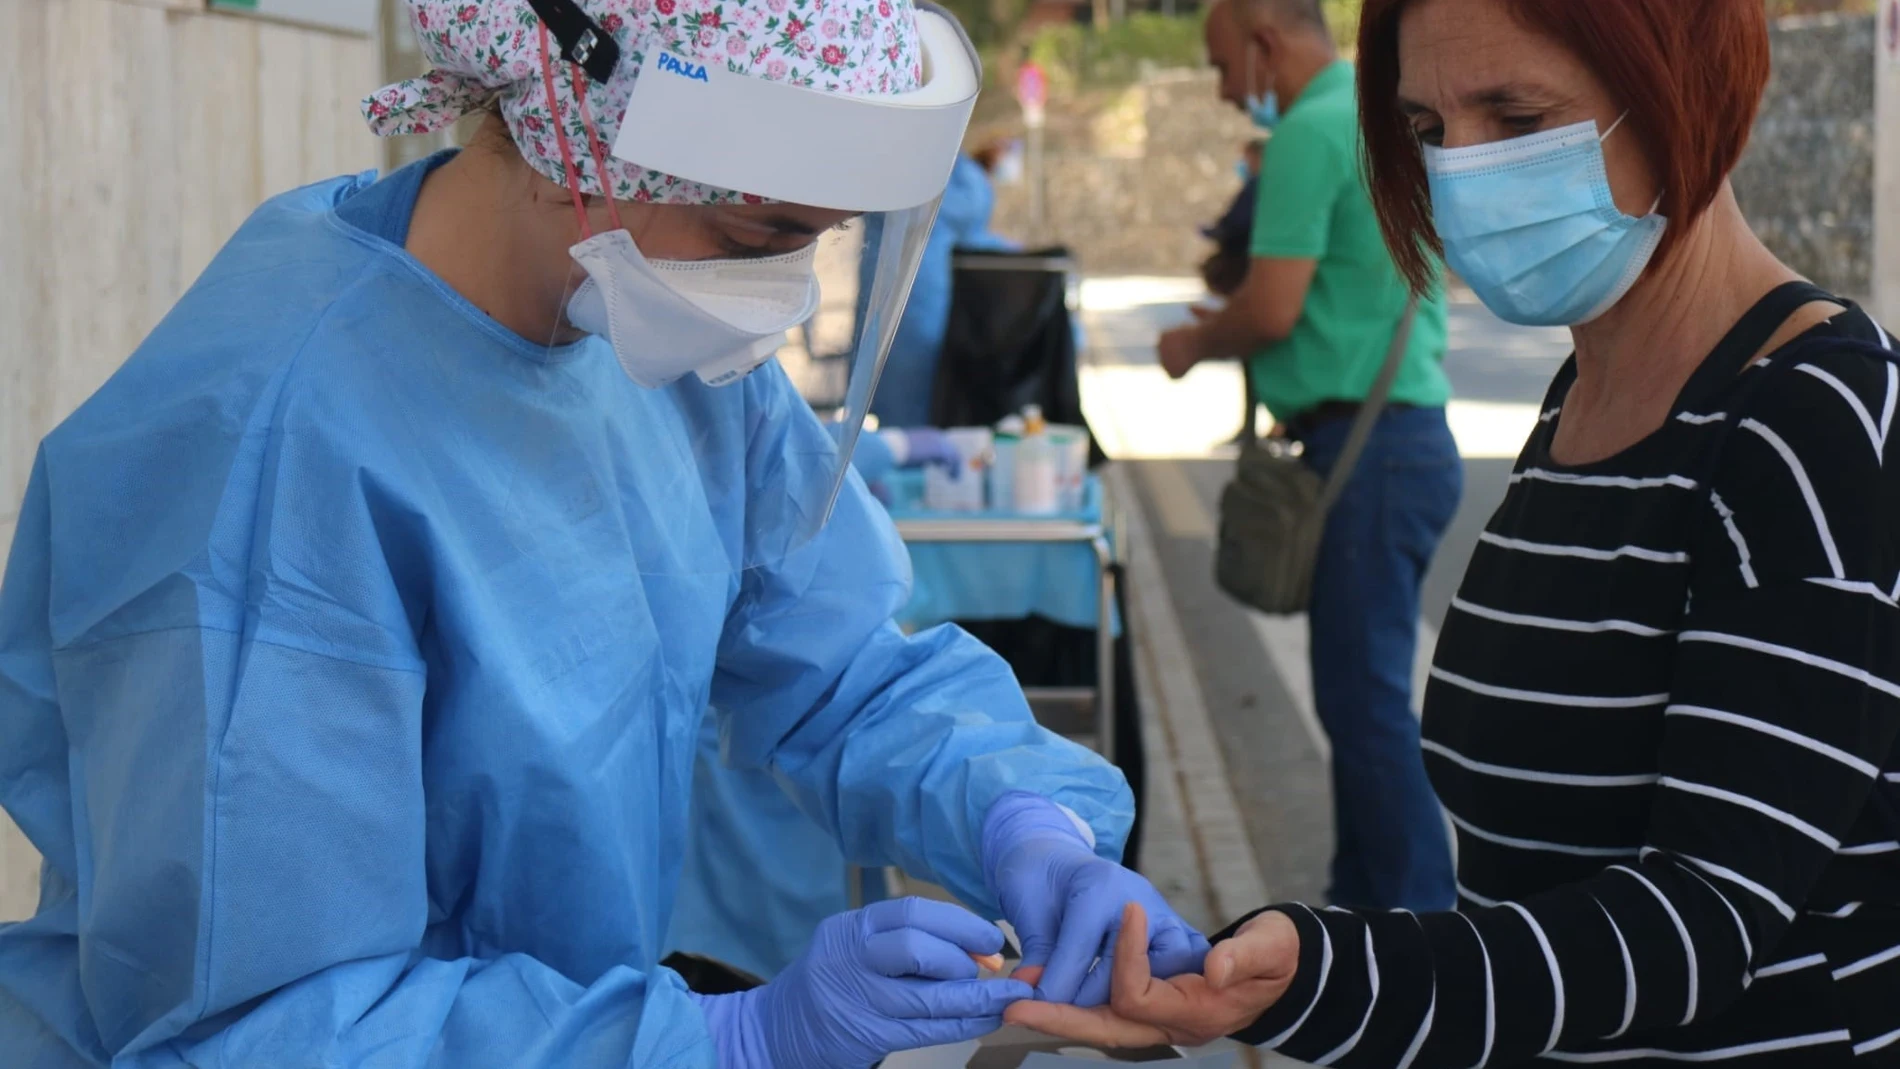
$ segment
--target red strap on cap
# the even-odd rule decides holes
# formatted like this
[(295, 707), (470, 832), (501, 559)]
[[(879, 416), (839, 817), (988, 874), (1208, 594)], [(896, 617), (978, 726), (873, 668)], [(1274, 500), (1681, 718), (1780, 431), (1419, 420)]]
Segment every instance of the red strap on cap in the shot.
[(579, 64), (572, 64), (570, 70), (583, 123), (583, 129), (596, 164), (597, 173), (607, 201), (609, 214), (614, 227), (619, 230), (624, 227), (618, 212), (616, 199), (609, 181), (602, 139), (591, 117), (587, 101), (587, 74)]
[[(539, 45), (544, 87), (554, 119), (555, 133), (561, 153), (566, 179), (577, 216), (580, 235), (583, 240), (590, 239), (593, 234), (586, 210), (578, 171), (566, 132), (558, 96), (556, 92), (548, 30), (544, 22), (539, 28)], [(587, 135), (593, 141), (591, 129)]]

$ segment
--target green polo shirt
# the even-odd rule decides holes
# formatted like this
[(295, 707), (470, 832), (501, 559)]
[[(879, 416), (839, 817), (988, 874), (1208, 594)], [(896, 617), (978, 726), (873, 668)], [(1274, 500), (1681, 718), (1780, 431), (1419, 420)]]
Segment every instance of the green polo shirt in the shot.
[[(1261, 401), (1280, 419), (1288, 419), (1327, 401), (1364, 401), (1375, 382), (1407, 300), (1407, 290), (1385, 246), (1362, 174), (1354, 69), (1343, 59), (1320, 72), (1284, 115), (1264, 149), (1251, 249), (1254, 258), (1316, 259), (1317, 268), (1300, 317), (1290, 337), (1259, 352), (1250, 362)], [(1392, 397), (1394, 402), (1430, 407), (1445, 405), (1451, 388), (1441, 366), (1447, 339), (1445, 296), (1439, 283), (1422, 303)]]

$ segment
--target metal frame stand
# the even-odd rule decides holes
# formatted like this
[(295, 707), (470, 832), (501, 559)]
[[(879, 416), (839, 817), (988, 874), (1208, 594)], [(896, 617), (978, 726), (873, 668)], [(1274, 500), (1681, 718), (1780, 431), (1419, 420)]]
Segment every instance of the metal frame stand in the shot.
[(1114, 543), (1111, 537), (1113, 512), (1104, 487), (1103, 519), (1098, 522), (1080, 522), (1068, 519), (1004, 518), (900, 520), (895, 524), (905, 543), (944, 544), (948, 543), (1017, 544), (1084, 543), (1093, 549), (1098, 564), (1097, 679), (1095, 688), (1025, 688), (1025, 696), (1032, 702), (1068, 702), (1091, 699), (1095, 709), (1095, 731), (1091, 747), (1111, 762), (1116, 758), (1115, 717), (1115, 640), (1113, 624), (1116, 589)]

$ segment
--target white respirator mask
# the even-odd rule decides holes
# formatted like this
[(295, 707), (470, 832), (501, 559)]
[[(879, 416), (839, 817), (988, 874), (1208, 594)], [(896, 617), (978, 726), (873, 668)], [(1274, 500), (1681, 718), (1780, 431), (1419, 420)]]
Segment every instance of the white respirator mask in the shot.
[(788, 331), (807, 321), (818, 309), (819, 293), (815, 269), (817, 243), (792, 253), (767, 258), (678, 261), (646, 259), (625, 230), (615, 229), (580, 242), (570, 253), (590, 276), (569, 301), (568, 318), (576, 328), (609, 340), (625, 373), (640, 386), (659, 389), (690, 373), (712, 386), (724, 386), (745, 377), (772, 357)]
[[(572, 0), (527, 0), (538, 14), (543, 94), (554, 106), (552, 130), (576, 219), (572, 257), (586, 273), (564, 308), (572, 327), (608, 340), (628, 378), (642, 388), (731, 384), (772, 359), (787, 331), (808, 322), (820, 306), (815, 264), (821, 259), (859, 280), (854, 329), (844, 351), (814, 354), (812, 375), (772, 384), (741, 401), (758, 409), (758, 464), (806, 489), (748, 495), (737, 540), (743, 568), (776, 566), (821, 531), (849, 476), (851, 459), (983, 82), (978, 55), (955, 17), (925, 1), (893, 4), (868, 22), (886, 36), (842, 49), (883, 57), (860, 72), (799, 84), (699, 55), (692, 43), (636, 34), (622, 41)], [(622, 224), (619, 193), (642, 201), (635, 191), (597, 178), (590, 192), (576, 163), (590, 154), (595, 175), (658, 175), (719, 196), (680, 204), (779, 204), (861, 221), (864, 241), (827, 231), (800, 252), (754, 260), (669, 261), (645, 255)], [(721, 420), (700, 420), (688, 412), (678, 429), (682, 468), (730, 451)], [(596, 97), (625, 101), (611, 143), (589, 114), (589, 87), (605, 83), (614, 91)], [(814, 410), (834, 421), (835, 439), (805, 418)], [(574, 90), (564, 97), (556, 73), (566, 75)], [(606, 215), (611, 226), (595, 226), (595, 208)]]

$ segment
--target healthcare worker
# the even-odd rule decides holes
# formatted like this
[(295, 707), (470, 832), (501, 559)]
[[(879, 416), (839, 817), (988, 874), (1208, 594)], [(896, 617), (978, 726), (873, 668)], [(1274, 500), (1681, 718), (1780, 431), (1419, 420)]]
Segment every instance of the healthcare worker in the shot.
[[(905, 597), (905, 558), (890, 526), (777, 366), (755, 367), (815, 300), (813, 237), (864, 212), (882, 212), (886, 269), (875, 281), (873, 324), (892, 322), (975, 96), (979, 72), (953, 19), (899, 0), (771, 0), (681, 5), (669, 0), (408, 0), (433, 73), (375, 94), (366, 107), (379, 132), (422, 132), (489, 108), (477, 145), (387, 176), (338, 179), (286, 194), (260, 207), (121, 370), (46, 440), (36, 460), (0, 598), (0, 802), (45, 857), (38, 913), (0, 930), (0, 1060), (11, 1066), (868, 1066), (892, 1050), (977, 1036), (1030, 986), (977, 979), (969, 956), (999, 949), (995, 928), (954, 906), (900, 900), (827, 919), (807, 953), (770, 985), (742, 994), (701, 998), (660, 965), (703, 710), (721, 717), (729, 762), (773, 771), (860, 865), (897, 864), (1016, 926), (1045, 969), (1036, 997), (1099, 1002), (1122, 901), (1140, 899), (1165, 920), (1149, 951), (1167, 972), (1196, 966), (1207, 945), (1113, 859), (1131, 815), (1126, 785), (1103, 761), (1037, 728), (1001, 661), (954, 630), (905, 638), (888, 618)], [(857, 360), (872, 373), (889, 332), (878, 325)]]

